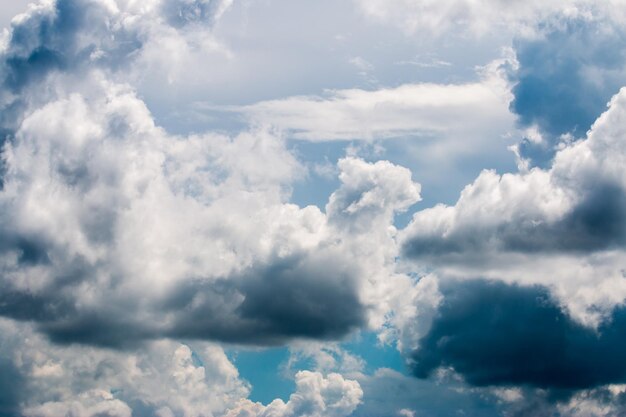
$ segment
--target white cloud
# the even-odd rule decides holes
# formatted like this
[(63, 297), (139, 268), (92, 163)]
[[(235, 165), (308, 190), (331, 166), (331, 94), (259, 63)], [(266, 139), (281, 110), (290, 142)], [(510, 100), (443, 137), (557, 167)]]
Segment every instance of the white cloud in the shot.
[(344, 379), (340, 374), (332, 373), (325, 376), (318, 372), (301, 371), (296, 374), (296, 392), (292, 394), (286, 403), (278, 398), (266, 406), (246, 400), (242, 401), (238, 406), (230, 410), (224, 417), (341, 417), (350, 415), (361, 402), (363, 393), (358, 382)]
[[(291, 183), (302, 175), (303, 169), (278, 136), (262, 131), (243, 133), (235, 137), (211, 134), (183, 137), (171, 136), (156, 126), (146, 106), (128, 86), (112, 83), (96, 70), (76, 86), (61, 75), (48, 81), (56, 90), (54, 99), (36, 110), (27, 111), (14, 139), (5, 146), (6, 170), (0, 201), (3, 237), (1, 263), (3, 284), (13, 296), (5, 295), (4, 316), (38, 321), (42, 329), (58, 341), (117, 346), (165, 336), (189, 337), (238, 342), (272, 344), (299, 338), (338, 338), (361, 326), (381, 327), (391, 306), (381, 292), (393, 292), (395, 280), (406, 281), (393, 271), (397, 252), (393, 216), (419, 200), (419, 185), (414, 183), (408, 170), (384, 161), (371, 164), (352, 157), (339, 161), (341, 186), (330, 198), (325, 214), (313, 206), (301, 208), (287, 202)], [(270, 301), (283, 290), (283, 304)], [(27, 299), (33, 309), (23, 309)], [(318, 302), (326, 309), (320, 316)]]
[(484, 70), (484, 76), (479, 82), (463, 84), (408, 84), (393, 88), (384, 88), (370, 91), (357, 89), (327, 91), (325, 96), (299, 96), (267, 101), (229, 109), (244, 114), (252, 123), (273, 126), (287, 132), (296, 139), (315, 141), (334, 140), (369, 140), (409, 136), (454, 138), (456, 142), (461, 137), (477, 138), (482, 135), (489, 135), (495, 131), (502, 135), (513, 126), (513, 117), (507, 109), (511, 98), (507, 83), (499, 73), (499, 67), (505, 61), (497, 61)]
[(120, 351), (81, 346), (54, 346), (26, 326), (0, 320), (3, 351), (18, 371), (21, 409), (20, 414), (31, 417), (51, 417), (61, 415), (76, 417), (93, 417), (101, 415), (127, 417), (139, 413), (163, 416), (209, 417), (214, 416), (253, 415), (292, 416), (296, 417), (347, 416), (361, 403), (362, 393), (358, 382), (345, 379), (339, 374), (331, 373), (325, 376), (318, 372), (302, 371), (296, 374), (296, 390), (286, 404), (277, 398), (266, 407), (246, 400), (251, 387), (239, 377), (238, 371), (221, 348), (214, 344), (196, 343), (194, 350), (188, 345), (164, 340), (151, 343), (138, 350)]
[(485, 277), (529, 284), (540, 284), (548, 286), (572, 315), (584, 323), (595, 325), (614, 307), (626, 299), (626, 285), (622, 275), (624, 254), (620, 247), (624, 237), (623, 196), (626, 185), (623, 174), (626, 151), (624, 144), (624, 117), (626, 106), (626, 90), (622, 90), (611, 101), (609, 110), (599, 117), (585, 140), (566, 146), (557, 153), (553, 166), (548, 171), (536, 168), (527, 172), (499, 175), (492, 171), (483, 171), (476, 180), (465, 188), (454, 206), (441, 205), (415, 213), (412, 223), (401, 233), (406, 253), (418, 259), (424, 267), (435, 266), (439, 275), (461, 277)]
[(535, 23), (555, 15), (567, 16), (584, 15), (592, 13), (609, 13), (618, 18), (623, 18), (624, 14), (620, 10), (623, 6), (623, 0), (614, 0), (600, 3), (589, 0), (562, 0), (547, 2), (536, 0), (516, 0), (512, 1), (492, 0), (425, 0), (354, 0), (357, 6), (367, 15), (375, 19), (396, 25), (408, 34), (433, 35), (438, 36), (446, 33), (484, 35), (497, 31), (509, 31), (516, 32), (534, 30)]
[(53, 417), (62, 415), (74, 417), (95, 417), (104, 415), (112, 417), (131, 417), (132, 411), (128, 405), (121, 401), (114, 398), (110, 392), (99, 390), (93, 390), (88, 392), (82, 393), (74, 400), (69, 400), (66, 402), (55, 401), (46, 403), (23, 411), (23, 416), (34, 417)]
[(0, 324), (4, 354), (10, 359), (20, 376), (20, 400), (23, 416), (47, 416), (70, 415), (76, 417), (86, 417), (106, 414), (121, 417), (130, 416), (135, 408), (140, 405), (151, 412), (170, 413), (191, 417), (210, 416), (220, 413), (248, 395), (250, 391), (249, 385), (240, 379), (238, 371), (228, 359), (221, 348), (213, 344), (198, 343), (195, 352), (187, 345), (171, 341), (152, 342), (135, 351), (119, 351), (82, 346), (57, 346), (49, 342), (25, 325), (16, 325), (3, 320)]

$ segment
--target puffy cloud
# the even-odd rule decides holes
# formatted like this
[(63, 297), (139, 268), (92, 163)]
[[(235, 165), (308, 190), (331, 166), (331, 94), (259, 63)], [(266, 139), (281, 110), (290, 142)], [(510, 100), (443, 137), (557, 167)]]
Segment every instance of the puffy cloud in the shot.
[[(145, 106), (130, 93), (111, 87), (104, 99), (89, 99), (75, 94), (49, 104), (26, 118), (13, 143), (6, 148), (7, 172), (2, 198), (3, 212), (3, 279), (5, 283), (3, 314), (22, 319), (36, 319), (58, 340), (103, 343), (115, 334), (125, 338), (135, 331), (139, 338), (171, 333), (182, 322), (205, 329), (201, 337), (219, 337), (219, 328), (236, 324), (225, 319), (257, 314), (259, 305), (268, 303), (270, 294), (260, 291), (270, 278), (278, 287), (285, 286), (285, 305), (266, 319), (270, 322), (288, 312), (288, 306), (307, 308), (299, 302), (304, 292), (324, 283), (317, 275), (333, 276), (330, 270), (322, 273), (306, 251), (319, 245), (326, 223), (320, 210), (283, 204), (284, 186), (297, 170), (297, 164), (273, 137), (244, 135), (233, 140), (225, 137), (172, 139), (154, 126)], [(326, 281), (326, 289), (347, 301), (336, 306), (352, 306), (358, 318), (360, 306), (354, 272), (348, 265), (343, 272), (333, 271), (342, 279)], [(273, 176), (256, 176), (264, 163), (273, 165)], [(315, 308), (301, 311), (302, 320), (320, 318)], [(213, 313), (204, 326), (195, 321), (210, 308)], [(168, 320), (150, 323), (147, 319), (160, 311)], [(276, 335), (299, 331), (279, 326)], [(347, 317), (349, 325), (338, 333), (361, 323)], [(142, 307), (131, 301), (134, 296), (146, 301)], [(297, 275), (303, 288), (291, 287)], [(29, 304), (40, 306), (27, 312), (23, 308)], [(102, 326), (96, 334), (92, 332), (94, 322)], [(176, 316), (185, 310), (189, 315), (186, 320)], [(240, 326), (254, 328), (255, 319)], [(330, 248), (328, 256), (341, 257)], [(202, 331), (189, 332), (199, 337)], [(284, 275), (272, 274), (283, 269)]]
[[(186, 40), (200, 29), (192, 21), (217, 20), (231, 2), (184, 1), (166, 2), (86, 1), (61, 0), (32, 6), (27, 13), (15, 19), (9, 41), (2, 53), (2, 72), (7, 89), (3, 103), (15, 115), (5, 127), (11, 132), (3, 149), (4, 168), (0, 223), (1, 316), (33, 322), (57, 343), (79, 343), (120, 347), (163, 337), (178, 337), (258, 344), (278, 344), (298, 338), (337, 339), (362, 326), (379, 327), (390, 307), (385, 296), (380, 304), (376, 295), (393, 290), (389, 280), (405, 278), (392, 272), (396, 253), (393, 215), (419, 200), (419, 186), (412, 182), (409, 171), (389, 163), (369, 164), (351, 157), (340, 162), (342, 186), (331, 196), (326, 215), (315, 207), (300, 208), (288, 202), (291, 184), (304, 175), (304, 170), (279, 137), (262, 130), (232, 136), (209, 134), (180, 137), (170, 135), (156, 125), (150, 112), (131, 86), (115, 81), (129, 62), (147, 62), (151, 47), (168, 36)], [(163, 24), (162, 14), (190, 22), (189, 28), (180, 23)], [(363, 236), (373, 236), (389, 245), (377, 246)]]
[(445, 297), (429, 331), (419, 342), (419, 347), (412, 356), (414, 374), (420, 377), (425, 377), (440, 367), (451, 367), (462, 376), (469, 384), (481, 386), (497, 385), (520, 386), (533, 386), (541, 388), (572, 390), (590, 388), (626, 381), (626, 369), (623, 365), (623, 355), (620, 347), (623, 343), (626, 313), (622, 307), (615, 309), (609, 320), (603, 322), (597, 330), (592, 329), (574, 321), (567, 315), (544, 287), (523, 287), (496, 282), (480, 281), (452, 284), (445, 292)]
[[(110, 83), (95, 73), (87, 91), (76, 92), (60, 83), (60, 97), (27, 115), (5, 150), (7, 170), (0, 200), (2, 207), (2, 315), (22, 320), (33, 320), (56, 341), (118, 346), (164, 336), (210, 339), (242, 343), (277, 344), (293, 338), (337, 339), (373, 320), (379, 322), (387, 306), (377, 303), (378, 287), (390, 278), (395, 255), (393, 213), (405, 209), (419, 199), (419, 186), (411, 181), (410, 171), (382, 161), (373, 165), (350, 157), (339, 162), (341, 187), (331, 196), (326, 215), (314, 207), (299, 208), (286, 202), (290, 183), (301, 174), (301, 167), (277, 137), (262, 132), (242, 134), (234, 138), (216, 135), (171, 137), (155, 125), (146, 107), (128, 87)], [(389, 247), (375, 245), (363, 237), (372, 235), (389, 242)], [(361, 256), (369, 256), (367, 262), (357, 261)]]
[[(189, 345), (164, 340), (148, 343), (140, 349), (123, 351), (76, 345), (68, 347), (51, 344), (28, 326), (0, 320), (1, 340), (4, 355), (0, 383), (8, 388), (2, 392), (0, 415), (42, 417), (64, 415), (79, 417), (111, 416), (122, 417), (138, 415), (202, 417), (239, 415), (229, 409), (252, 412), (264, 406), (245, 400), (250, 391), (250, 385), (240, 378), (238, 371), (221, 348), (214, 344), (197, 343), (193, 349)], [(340, 417), (348, 416), (361, 402), (362, 393), (358, 382), (345, 379), (337, 374), (323, 375), (317, 372), (301, 371), (296, 376), (296, 390), (287, 403), (275, 399), (267, 408), (283, 414), (261, 414), (266, 415), (320, 416), (325, 415)]]
[[(71, 83), (82, 84), (84, 75), (97, 68), (105, 72), (109, 78), (122, 82), (137, 81), (146, 73), (159, 74), (165, 79), (180, 71), (180, 66), (185, 65), (196, 50), (206, 50), (208, 54), (224, 50), (211, 33), (211, 25), (189, 25), (185, 23), (197, 13), (200, 20), (215, 21), (228, 9), (231, 1), (166, 1), (152, 0), (139, 3), (125, 0), (53, 0), (31, 4), (26, 12), (15, 17), (0, 53), (0, 81), (4, 87), (0, 97), (2, 140), (11, 135), (20, 124), (25, 113), (30, 109), (38, 108), (54, 98), (55, 92), (54, 83), (48, 84), (50, 78), (60, 74), (72, 74)], [(165, 16), (169, 13), (185, 21), (172, 23)]]
[(535, 169), (517, 174), (498, 175), (491, 171), (485, 171), (471, 184), (467, 186), (454, 206), (439, 205), (415, 214), (412, 222), (403, 232), (403, 250), (406, 255), (427, 265), (436, 266), (440, 275), (500, 278), (508, 281), (549, 285), (566, 309), (581, 321), (596, 325), (612, 307), (622, 302), (626, 294), (622, 272), (624, 229), (624, 192), (626, 185), (623, 179), (624, 139), (623, 122), (626, 106), (626, 91), (622, 91), (611, 100), (610, 107), (594, 124), (586, 140), (574, 143), (558, 152), (550, 170)]
[(325, 377), (320, 372), (301, 371), (296, 374), (296, 391), (292, 394), (287, 402), (278, 399), (265, 406), (259, 403), (254, 403), (248, 400), (242, 401), (239, 405), (228, 412), (224, 417), (343, 417), (351, 414), (361, 402), (363, 393), (358, 382), (344, 379), (340, 374), (331, 373)]
[(28, 409), (23, 412), (24, 416), (51, 417), (62, 415), (77, 417), (95, 417), (99, 416), (116, 417), (129, 417), (133, 414), (129, 406), (122, 401), (115, 399), (111, 392), (94, 390), (94, 391), (83, 393), (75, 400), (71, 400), (67, 402), (52, 402)]
[(119, 351), (76, 345), (68, 347), (54, 345), (25, 325), (19, 325), (1, 320), (3, 353), (13, 369), (12, 373), (2, 373), (0, 380), (7, 385), (12, 378), (18, 389), (12, 399), (16, 406), (9, 415), (42, 416), (69, 415), (79, 417), (107, 415), (114, 416), (146, 415), (207, 416), (219, 415), (249, 393), (250, 386), (240, 379), (237, 370), (218, 346), (201, 343), (195, 351), (187, 345), (171, 341), (152, 342), (135, 351)]

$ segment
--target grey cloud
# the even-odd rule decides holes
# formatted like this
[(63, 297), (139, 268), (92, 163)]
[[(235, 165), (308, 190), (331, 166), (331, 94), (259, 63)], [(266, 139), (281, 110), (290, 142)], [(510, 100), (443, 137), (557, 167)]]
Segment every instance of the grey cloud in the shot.
[(553, 299), (547, 289), (539, 286), (527, 287), (480, 280), (456, 283), (444, 289), (445, 297), (428, 333), (420, 340), (419, 347), (411, 356), (413, 373), (423, 379), (440, 367), (451, 367), (470, 384), (478, 386), (528, 386), (566, 392), (597, 387), (608, 384), (626, 382), (626, 357), (622, 348), (626, 340), (626, 309), (622, 306), (615, 309), (610, 317), (602, 323), (596, 331), (572, 320)]
[(600, 116), (585, 139), (566, 146), (558, 152), (550, 169), (533, 169), (527, 172), (499, 175), (492, 171), (483, 171), (474, 182), (465, 187), (454, 206), (438, 206), (415, 213), (411, 224), (403, 231), (403, 251), (406, 256), (416, 259), (428, 259), (435, 262), (449, 256), (465, 261), (508, 253), (552, 255), (567, 254), (583, 256), (623, 247), (626, 242), (626, 185), (623, 180), (624, 131), (622, 119), (626, 102), (625, 90), (621, 90), (611, 100), (608, 110)]
[(215, 281), (191, 280), (174, 291), (162, 305), (163, 313), (172, 314), (176, 317), (172, 325), (161, 332), (167, 336), (197, 339), (212, 339), (235, 343), (273, 345), (284, 344), (287, 340), (296, 338), (315, 339), (338, 339), (365, 325), (367, 307), (359, 300), (356, 271), (344, 270), (340, 267), (343, 259), (315, 256), (300, 256), (279, 259), (265, 266), (253, 267), (235, 276)]
[[(109, 99), (104, 107), (86, 107), (84, 99), (61, 100), (32, 117), (63, 115), (62, 123), (42, 131), (30, 118), (19, 132), (11, 152), (13, 163), (7, 189), (0, 195), (2, 208), (0, 251), (3, 286), (0, 296), (0, 316), (31, 322), (57, 344), (83, 344), (128, 349), (149, 340), (170, 337), (262, 345), (283, 344), (294, 339), (339, 339), (367, 324), (369, 307), (361, 297), (363, 279), (371, 273), (352, 258), (349, 233), (330, 234), (327, 218), (316, 208), (300, 208), (281, 202), (282, 175), (291, 176), (291, 159), (283, 158), (284, 167), (274, 164), (277, 180), (259, 186), (238, 170), (221, 172), (214, 159), (229, 156), (232, 151), (255, 167), (258, 158), (272, 160), (287, 151), (274, 147), (277, 138), (257, 139), (268, 149), (259, 155), (256, 146), (246, 151), (251, 136), (228, 140), (229, 147), (206, 148), (221, 138), (170, 138), (153, 126), (146, 110), (133, 95), (120, 95)], [(390, 200), (377, 208), (385, 231), (396, 205), (403, 207), (419, 196), (408, 171), (388, 164), (369, 164), (352, 158), (345, 166), (351, 170), (347, 180), (362, 183), (352, 197), (375, 190)], [(202, 185), (215, 194), (214, 187), (225, 196), (205, 203), (198, 195), (185, 195), (167, 181), (178, 178), (198, 182), (209, 167), (220, 171), (220, 182), (202, 181)], [(127, 127), (110, 132), (110, 122), (119, 120), (120, 112), (128, 118)], [(35, 157), (46, 169), (32, 170), (30, 164), (18, 165), (21, 158)], [(77, 137), (65, 134), (80, 122), (89, 127)], [(411, 186), (396, 202), (391, 197), (399, 185)], [(154, 148), (134, 148), (142, 137), (149, 137)], [(52, 200), (47, 188), (30, 187), (42, 179), (54, 189)], [(116, 160), (130, 154), (135, 155), (127, 165)], [(372, 169), (378, 173), (378, 179), (362, 174)], [(36, 213), (47, 207), (45, 216), (38, 221)], [(366, 210), (366, 219), (377, 219), (372, 210)], [(245, 195), (250, 206), (242, 205), (239, 195)], [(250, 210), (263, 217), (250, 220)], [(165, 232), (146, 237), (156, 228)], [(135, 281), (143, 279), (147, 286), (138, 287)], [(397, 174), (398, 179), (382, 175), (386, 172)], [(169, 211), (167, 205), (176, 202), (176, 210)], [(150, 287), (151, 282), (162, 287), (158, 291)], [(167, 158), (170, 165), (166, 170), (162, 161)], [(62, 230), (56, 228), (59, 222), (66, 224)], [(180, 216), (185, 209), (193, 215)], [(198, 144), (205, 153), (197, 154)], [(171, 253), (183, 249), (180, 255)]]
[(438, 256), (471, 253), (477, 254), (486, 250), (527, 253), (585, 253), (621, 247), (626, 243), (626, 194), (622, 187), (614, 184), (601, 182), (588, 190), (584, 190), (579, 202), (571, 207), (565, 215), (554, 221), (539, 217), (503, 222), (492, 230), (484, 227), (478, 221), (475, 225), (457, 229), (442, 236), (417, 235), (408, 239), (403, 246), (405, 256), (419, 259)]
[[(15, 417), (19, 415), (20, 400), (23, 395), (22, 391), (24, 387), (23, 386), (24, 378), (12, 362), (6, 358), (0, 356), (0, 417)], [(2, 344), (0, 340), (0, 348), (2, 348)]]
[[(303, 259), (297, 258), (279, 260), (264, 267), (251, 268), (240, 275), (216, 280), (190, 280), (178, 287), (164, 300), (141, 300), (141, 309), (131, 300), (112, 299), (95, 310), (78, 306), (72, 291), (63, 289), (62, 285), (49, 287), (44, 294), (30, 294), (21, 290), (3, 290), (0, 296), (0, 315), (19, 320), (36, 322), (38, 329), (48, 335), (51, 340), (60, 344), (76, 343), (127, 349), (149, 340), (165, 337), (211, 340), (242, 344), (277, 345), (299, 338), (329, 340), (339, 339), (366, 324), (367, 307), (359, 300), (356, 271), (341, 270), (337, 265), (342, 260), (330, 258)], [(82, 271), (76, 279), (83, 282), (96, 271)]]

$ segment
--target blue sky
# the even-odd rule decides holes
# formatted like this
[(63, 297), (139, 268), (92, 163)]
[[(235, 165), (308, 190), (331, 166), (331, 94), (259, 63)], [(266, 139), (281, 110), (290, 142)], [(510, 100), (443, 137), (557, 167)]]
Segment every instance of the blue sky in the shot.
[(622, 0), (515, 1), (481, 0), (320, 0), (22, 0), (0, 5), (0, 417), (265, 417), (618, 416), (626, 414), (625, 299), (626, 225), (626, 3)]

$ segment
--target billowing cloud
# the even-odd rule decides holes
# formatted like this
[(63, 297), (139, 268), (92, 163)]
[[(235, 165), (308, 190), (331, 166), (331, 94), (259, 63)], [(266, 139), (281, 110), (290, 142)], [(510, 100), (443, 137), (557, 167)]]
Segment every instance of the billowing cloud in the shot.
[(510, 281), (548, 285), (566, 308), (579, 319), (587, 323), (596, 322), (614, 306), (622, 302), (625, 292), (622, 269), (624, 234), (624, 192), (626, 186), (622, 173), (624, 146), (623, 118), (626, 106), (626, 94), (623, 90), (611, 100), (610, 107), (595, 123), (586, 140), (577, 142), (557, 152), (553, 166), (548, 170), (536, 168), (524, 173), (498, 175), (491, 171), (485, 171), (471, 184), (467, 186), (454, 206), (438, 206), (416, 213), (412, 222), (403, 233), (403, 248), (406, 255), (426, 264), (437, 265), (440, 273), (445, 275), (501, 278)]
[[(483, 68), (449, 59), (450, 51), (440, 54), (401, 56), (386, 52), (410, 40), (383, 39), (367, 19), (351, 34), (348, 25), (334, 25), (313, 48), (333, 49), (284, 65), (261, 53), (253, 35), (242, 35), (259, 10), (228, 0), (46, 0), (29, 7), (0, 38), (0, 123), (2, 150), (0, 181), (0, 416), (203, 416), (346, 417), (350, 415), (455, 415), (462, 409), (523, 415), (548, 410), (565, 414), (616, 415), (622, 412), (624, 372), (619, 349), (623, 328), (626, 190), (624, 177), (626, 89), (611, 98), (609, 110), (597, 117), (623, 80), (620, 52), (622, 11), (606, 14), (622, 0), (599, 5), (584, 0), (566, 3), (467, 1), (424, 2), (363, 0), (355, 3), (369, 16), (400, 25), (407, 34), (477, 33), (493, 39), (516, 37), (516, 57), (490, 44)], [(421, 187), (405, 167), (351, 150), (324, 163), (337, 185), (323, 205), (302, 207), (292, 203), (292, 192), (309, 173), (290, 141), (363, 140), (397, 148), (388, 157), (413, 158), (437, 176), (464, 154), (481, 155), (483, 162), (515, 140), (515, 116), (537, 144), (558, 142), (554, 155), (539, 164), (525, 141), (517, 147), (521, 171), (502, 175), (487, 170), (465, 188), (456, 204), (418, 211), (405, 229), (399, 231), (396, 217), (421, 199)], [(251, 389), (219, 344), (285, 347), (292, 355), (284, 369), (296, 380), (293, 395), (262, 404), (250, 397)], [(373, 370), (340, 343), (361, 330), (375, 331), (380, 342), (395, 345), (410, 362), (415, 379), (388, 369)], [(180, 112), (202, 108), (187, 90), (203, 84), (194, 97), (216, 115), (243, 116), (243, 124), (228, 132), (216, 131), (231, 122), (203, 125), (194, 135), (164, 128), (155, 115), (177, 101), (187, 101)], [(256, 72), (284, 84), (294, 83), (319, 56), (332, 56), (325, 70), (339, 62), (364, 79), (327, 82), (321, 74), (315, 87), (275, 89), (252, 76), (240, 85), (231, 81)], [(288, 18), (299, 6), (287, 1), (266, 3), (267, 20), (299, 26)], [(353, 48), (365, 25), (372, 31), (358, 43), (377, 50)], [(408, 67), (433, 74), (394, 76)], [(383, 60), (394, 61), (388, 74), (377, 73)], [(216, 96), (228, 89), (235, 91), (227, 104)], [(315, 154), (320, 143), (297, 144)], [(453, 34), (437, 40), (442, 45), (457, 38)], [(300, 48), (289, 44), (276, 57)], [(237, 28), (223, 26), (230, 19), (239, 20)], [(205, 73), (199, 62), (218, 68)]]
[[(106, 415), (117, 416), (144, 415), (171, 415), (204, 416), (218, 415), (241, 398), (249, 394), (250, 386), (239, 378), (238, 371), (218, 346), (203, 343), (197, 350), (193, 350), (187, 345), (169, 341), (152, 342), (139, 351), (117, 351), (82, 346), (66, 347), (53, 345), (26, 326), (12, 324), (3, 320), (2, 325), (3, 352), (20, 382), (13, 398), (20, 411), (14, 410), (12, 415), (39, 416), (54, 416), (61, 415), (86, 416)], [(7, 382), (8, 374), (3, 374), (1, 380)]]
[[(131, 2), (61, 0), (36, 6), (13, 22), (13, 30), (3, 56), (7, 109), (15, 109), (4, 150), (0, 256), (0, 315), (34, 323), (56, 343), (78, 343), (119, 347), (167, 337), (272, 345), (296, 339), (340, 339), (358, 328), (381, 325), (390, 306), (376, 300), (394, 278), (393, 265), (395, 255), (393, 216), (419, 200), (419, 185), (412, 182), (410, 171), (387, 162), (369, 163), (350, 157), (339, 161), (341, 187), (331, 196), (325, 213), (313, 206), (302, 208), (288, 203), (292, 183), (306, 173), (279, 137), (261, 129), (231, 136), (212, 134), (174, 137), (156, 125), (150, 112), (131, 86), (115, 81), (124, 71), (117, 66), (138, 60), (164, 36), (188, 36), (191, 29), (168, 26), (160, 19), (161, 13), (195, 23), (220, 17), (230, 2), (149, 2), (142, 8)], [(387, 243), (381, 246), (371, 244), (365, 236)]]
[[(201, 417), (233, 415), (227, 410), (252, 406), (251, 410), (263, 406), (242, 400), (250, 394), (250, 385), (240, 378), (238, 371), (219, 346), (200, 342), (196, 347), (171, 341), (151, 342), (138, 351), (120, 351), (83, 346), (66, 347), (52, 345), (39, 335), (31, 331), (28, 326), (18, 326), (2, 319), (0, 326), (2, 330), (3, 370), (12, 370), (1, 375), (0, 381), (7, 386), (3, 393), (0, 414), (10, 416), (19, 415), (37, 417), (68, 415), (79, 417), (111, 416), (124, 417), (133, 415), (166, 417), (171, 416)], [(335, 373), (324, 376), (318, 372), (301, 371), (296, 378), (297, 387), (291, 401), (284, 405), (284, 415), (299, 415), (309, 409), (311, 416), (330, 415), (341, 417), (348, 416), (361, 401), (362, 392), (357, 381), (344, 379)], [(267, 408), (280, 409), (281, 400), (275, 400)], [(9, 389), (9, 376), (15, 389)]]
[(341, 375), (332, 373), (325, 377), (318, 372), (300, 371), (295, 375), (296, 391), (292, 394), (287, 402), (278, 399), (265, 406), (259, 403), (254, 403), (248, 400), (243, 401), (239, 405), (228, 412), (224, 417), (339, 417), (350, 415), (361, 402), (363, 393), (358, 382), (351, 380), (345, 380)]
[[(73, 93), (28, 115), (5, 152), (8, 167), (2, 196), (3, 216), (2, 266), (5, 286), (2, 315), (25, 320), (36, 320), (57, 341), (118, 345), (129, 339), (143, 339), (171, 335), (242, 342), (275, 343), (290, 337), (337, 338), (368, 322), (362, 279), (378, 271), (365, 269), (350, 256), (359, 244), (343, 226), (375, 223), (377, 227), (361, 233), (386, 232), (395, 211), (405, 209), (419, 198), (419, 188), (412, 183), (408, 171), (386, 163), (373, 164), (347, 158), (340, 165), (343, 185), (331, 198), (327, 217), (315, 207), (299, 208), (284, 202), (289, 182), (298, 175), (299, 166), (277, 138), (261, 133), (230, 138), (218, 137), (171, 138), (155, 126), (144, 105), (129, 90), (105, 83), (101, 85), (102, 99)], [(266, 165), (273, 174), (259, 176)]]
[(451, 367), (472, 385), (485, 386), (493, 385), (532, 386), (542, 388), (570, 390), (593, 388), (603, 385), (626, 382), (626, 369), (623, 365), (622, 345), (626, 326), (626, 312), (620, 307), (596, 330), (573, 321), (560, 307), (544, 287), (523, 287), (496, 282), (480, 281), (470, 281), (450, 286), (449, 291), (444, 291), (445, 297), (428, 333), (419, 342), (419, 349), (411, 356), (414, 374), (424, 378), (437, 369)]

